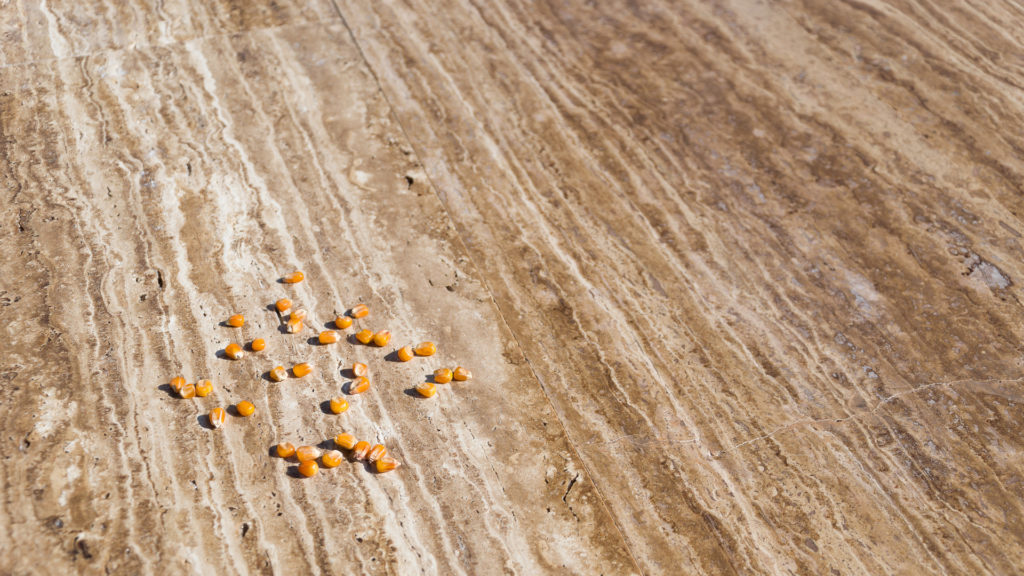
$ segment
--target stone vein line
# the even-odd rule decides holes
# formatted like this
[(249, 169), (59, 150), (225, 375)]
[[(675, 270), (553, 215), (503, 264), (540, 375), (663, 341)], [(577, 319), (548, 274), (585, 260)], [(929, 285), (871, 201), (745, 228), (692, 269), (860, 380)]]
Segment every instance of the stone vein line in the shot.
[[(463, 239), (458, 227), (447, 205), (441, 198), (428, 170), (424, 170), (425, 177), (431, 190), (442, 207), (460, 246), (488, 294), (495, 311), (520, 350), (535, 380), (540, 386), (541, 391), (556, 418), (570, 448), (590, 479), (598, 496), (601, 506), (612, 522), (618, 536), (638, 573), (644, 575), (640, 564), (623, 532), (618, 519), (612, 513), (605, 496), (569, 433), (561, 416), (555, 407), (530, 359), (525, 353), (517, 335), (512, 329), (496, 300), (489, 284), (486, 280)], [(330, 0), (361, 58), (377, 84), (379, 90), (390, 110), (391, 115), (408, 143), (414, 149), (418, 158), (423, 157), (416, 151), (417, 147), (398, 115), (377, 73), (366, 56), (347, 19), (341, 10), (336, 0)]]

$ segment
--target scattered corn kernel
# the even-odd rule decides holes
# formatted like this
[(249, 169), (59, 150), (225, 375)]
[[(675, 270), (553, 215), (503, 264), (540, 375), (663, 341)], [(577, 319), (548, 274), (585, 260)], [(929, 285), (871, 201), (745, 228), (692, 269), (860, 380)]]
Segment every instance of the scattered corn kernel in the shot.
[(338, 342), (339, 338), (338, 333), (334, 331), (327, 330), (321, 332), (318, 337), (319, 343), (324, 345), (328, 344), (332, 344)]
[(173, 378), (170, 382), (170, 388), (176, 393), (180, 393), (181, 389), (186, 383), (185, 379), (180, 376)]
[(356, 319), (366, 317), (369, 313), (369, 308), (364, 304), (358, 304), (351, 309), (349, 313), (352, 317)]
[(385, 456), (378, 460), (377, 460), (375, 465), (377, 473), (385, 473), (396, 469), (401, 466), (400, 462), (391, 456)]
[(296, 451), (294, 445), (288, 442), (282, 442), (277, 445), (276, 450), (277, 455), (282, 458), (288, 458), (294, 455)]
[(255, 411), (255, 406), (251, 402), (247, 401), (242, 401), (236, 404), (236, 409), (239, 414), (244, 417), (251, 416)]
[(391, 336), (391, 332), (387, 330), (382, 330), (373, 335), (373, 343), (379, 347), (383, 347), (387, 345), (390, 340)]
[(321, 453), (320, 450), (312, 446), (301, 446), (296, 449), (295, 455), (299, 462), (312, 461), (319, 457)]
[(311, 365), (307, 363), (302, 363), (294, 365), (292, 371), (296, 378), (301, 378), (311, 373), (312, 369)]
[(293, 284), (298, 283), (304, 280), (304, 274), (300, 271), (295, 271), (295, 272), (285, 275), (282, 279), (284, 283)]
[(320, 458), (324, 468), (332, 468), (340, 465), (343, 459), (342, 453), (336, 450), (331, 450), (324, 453)]
[(195, 395), (199, 397), (206, 397), (213, 393), (214, 387), (212, 381), (208, 380), (203, 380), (195, 383)]
[(436, 347), (434, 343), (429, 341), (420, 343), (414, 350), (415, 354), (419, 356), (430, 356), (436, 353)]
[(251, 343), (251, 347), (253, 351), (259, 352), (264, 350), (266, 346), (265, 340), (261, 338), (256, 338)]
[(367, 457), (368, 461), (372, 463), (387, 455), (386, 447), (381, 444), (376, 444), (368, 451)]
[(244, 356), (244, 352), (241, 346), (236, 343), (230, 343), (225, 349), (225, 353), (227, 357), (233, 360), (239, 360)]
[(190, 399), (196, 396), (196, 389), (195, 384), (187, 383), (183, 385), (179, 391), (179, 395), (184, 399)]
[(355, 377), (362, 377), (368, 375), (368, 367), (365, 363), (355, 362), (352, 367), (352, 371)]
[(417, 384), (416, 391), (422, 396), (428, 398), (432, 397), (436, 394), (437, 390), (435, 384), (431, 382), (424, 382)]
[(270, 378), (276, 382), (280, 382), (287, 378), (287, 373), (286, 369), (282, 366), (278, 366), (270, 370), (269, 374)]
[(299, 473), (306, 477), (311, 477), (317, 474), (319, 467), (314, 460), (309, 460), (300, 463), (298, 467)]
[(453, 379), (457, 381), (467, 381), (473, 378), (472, 372), (468, 369), (460, 366), (454, 370), (453, 375)]
[(355, 338), (363, 344), (369, 344), (373, 338), (373, 331), (366, 329), (356, 332)]
[(400, 361), (405, 362), (411, 360), (414, 356), (414, 352), (412, 346), (408, 345), (401, 348), (397, 351), (397, 356)]
[(360, 441), (356, 443), (353, 449), (352, 455), (354, 459), (359, 460), (365, 460), (370, 449), (370, 444), (366, 441)]
[(353, 434), (347, 433), (342, 433), (337, 435), (334, 440), (336, 445), (344, 449), (349, 450), (353, 449), (357, 442)]
[(336, 317), (335, 322), (336, 327), (340, 329), (346, 329), (352, 326), (354, 320), (350, 317), (342, 315)]
[(331, 411), (335, 414), (340, 414), (346, 411), (349, 407), (349, 403), (346, 398), (340, 396), (330, 399), (330, 407)]
[(440, 368), (434, 371), (433, 378), (435, 383), (444, 384), (451, 382), (453, 378), (453, 373), (451, 369), (445, 368)]
[(226, 417), (226, 413), (224, 409), (220, 407), (214, 407), (210, 412), (208, 417), (211, 425), (214, 428), (220, 428), (225, 422)]
[(290, 319), (305, 320), (308, 314), (306, 310), (301, 308), (296, 310), (289, 315)]
[(304, 325), (303, 321), (295, 318), (290, 317), (286, 324), (286, 330), (288, 333), (295, 334), (300, 333), (304, 329)]
[(275, 307), (279, 314), (283, 315), (289, 311), (292, 305), (292, 301), (287, 298), (282, 298), (275, 303)]
[(361, 394), (369, 390), (370, 386), (370, 382), (367, 377), (363, 376), (356, 379), (349, 384), (349, 394)]
[(227, 324), (232, 327), (240, 327), (244, 326), (245, 322), (245, 317), (241, 314), (234, 314), (227, 320)]

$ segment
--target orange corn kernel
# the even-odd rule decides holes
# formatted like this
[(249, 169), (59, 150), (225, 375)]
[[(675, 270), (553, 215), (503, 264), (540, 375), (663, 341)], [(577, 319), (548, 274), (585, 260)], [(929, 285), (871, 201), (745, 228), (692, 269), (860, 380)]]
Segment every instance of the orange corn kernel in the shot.
[(306, 310), (300, 308), (291, 313), (289, 316), (290, 319), (305, 320), (308, 314)]
[(282, 442), (277, 445), (276, 450), (278, 457), (283, 458), (288, 458), (294, 455), (296, 451), (294, 445), (288, 442)]
[(366, 329), (356, 332), (355, 338), (363, 344), (369, 344), (373, 338), (373, 331)]
[(270, 378), (276, 382), (281, 382), (287, 378), (287, 373), (286, 369), (282, 366), (278, 366), (270, 370), (269, 374)]
[(195, 383), (195, 395), (199, 397), (206, 397), (213, 393), (214, 387), (212, 381), (208, 380), (203, 380)]
[(181, 389), (186, 383), (185, 379), (179, 376), (172, 379), (169, 385), (172, 390), (176, 393), (180, 393)]
[(353, 434), (347, 433), (342, 433), (337, 435), (334, 440), (336, 445), (344, 449), (349, 450), (353, 449), (357, 442)]
[(370, 382), (367, 377), (363, 376), (356, 379), (349, 384), (349, 394), (361, 394), (369, 390), (370, 386)]
[(282, 298), (275, 303), (275, 307), (279, 314), (283, 315), (288, 312), (291, 308), (292, 304), (291, 300), (287, 298)]
[(261, 338), (256, 338), (251, 343), (251, 349), (254, 351), (259, 352), (264, 350), (266, 346), (265, 340)]
[(369, 308), (364, 304), (359, 304), (350, 309), (349, 313), (352, 317), (357, 319), (365, 317), (369, 315)]
[(328, 344), (332, 344), (338, 342), (339, 338), (338, 333), (334, 331), (327, 330), (321, 332), (318, 337), (319, 343), (324, 345)]
[(234, 314), (227, 320), (227, 324), (232, 327), (240, 327), (244, 326), (245, 322), (245, 317), (241, 314)]
[(386, 447), (381, 444), (375, 444), (369, 451), (367, 455), (367, 459), (372, 463), (387, 455), (387, 451)]
[(400, 462), (391, 456), (385, 456), (378, 460), (377, 460), (375, 465), (377, 473), (385, 473), (396, 469), (401, 466)]
[(195, 385), (190, 383), (186, 383), (180, 388), (179, 393), (180, 397), (184, 399), (190, 399), (196, 397), (196, 389)]
[(460, 381), (467, 381), (473, 378), (472, 372), (468, 369), (460, 366), (454, 370), (453, 375), (453, 380)]
[(453, 378), (453, 373), (451, 369), (445, 368), (440, 368), (434, 371), (433, 377), (434, 383), (445, 384), (450, 383)]
[(227, 357), (233, 360), (239, 360), (244, 356), (244, 352), (241, 346), (236, 343), (230, 343), (225, 349), (225, 353)]
[(366, 364), (358, 362), (354, 362), (352, 367), (352, 371), (355, 377), (362, 377), (368, 375), (368, 368)]
[(397, 356), (400, 361), (405, 362), (411, 360), (414, 356), (414, 352), (411, 346), (408, 345), (401, 348), (397, 351)]
[(343, 456), (342, 453), (336, 450), (331, 450), (324, 453), (320, 458), (324, 468), (332, 468), (340, 465), (343, 460)]
[(423, 382), (416, 385), (416, 391), (422, 396), (426, 398), (432, 397), (436, 394), (437, 390), (436, 385), (431, 382)]
[(349, 403), (346, 398), (340, 396), (331, 399), (329, 404), (331, 411), (335, 414), (340, 414), (346, 411), (349, 407)]
[(304, 280), (304, 274), (300, 271), (296, 271), (286, 275), (282, 279), (283, 283), (293, 284), (298, 283)]
[(336, 317), (335, 322), (336, 327), (340, 329), (346, 329), (352, 326), (354, 320), (350, 317), (342, 315)]
[(317, 474), (319, 467), (315, 461), (316, 460), (309, 460), (300, 463), (298, 467), (299, 473), (306, 477), (311, 477)]
[(436, 353), (436, 347), (434, 343), (429, 341), (420, 343), (414, 350), (415, 354), (419, 356), (430, 356)]
[(251, 402), (247, 401), (242, 401), (236, 404), (236, 409), (239, 414), (244, 417), (251, 416), (255, 411), (255, 406)]
[(292, 371), (296, 378), (301, 378), (311, 373), (313, 368), (307, 363), (301, 363), (294, 365)]
[(225, 422), (226, 417), (226, 413), (224, 409), (220, 407), (214, 407), (210, 412), (208, 417), (211, 425), (214, 428), (220, 428)]
[(303, 321), (295, 318), (289, 318), (286, 324), (286, 330), (288, 333), (295, 334), (300, 333), (304, 329), (304, 325)]
[(383, 347), (387, 345), (390, 340), (391, 336), (391, 332), (387, 330), (382, 330), (373, 335), (373, 343), (379, 347)]
[(302, 462), (314, 460), (319, 457), (321, 453), (320, 450), (312, 446), (301, 446), (296, 449), (295, 455), (298, 461)]
[(353, 448), (352, 455), (354, 459), (359, 460), (365, 460), (370, 449), (370, 444), (366, 441), (359, 441)]

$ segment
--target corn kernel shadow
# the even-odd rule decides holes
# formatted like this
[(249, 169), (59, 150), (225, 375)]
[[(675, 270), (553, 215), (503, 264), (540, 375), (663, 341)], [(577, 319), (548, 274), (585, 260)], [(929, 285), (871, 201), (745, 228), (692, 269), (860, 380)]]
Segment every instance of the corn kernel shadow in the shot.
[(166, 392), (169, 397), (175, 398), (178, 396), (173, 390), (170, 385), (165, 383), (158, 386), (157, 389), (161, 391)]
[(202, 428), (209, 430), (214, 430), (216, 429), (213, 425), (208, 415), (206, 414), (202, 414), (197, 416), (197, 421)]
[(286, 474), (290, 477), (300, 479), (307, 478), (300, 473), (299, 472), (299, 465), (290, 465), (287, 467)]
[(384, 356), (384, 360), (390, 362), (401, 362), (398, 356), (398, 350), (394, 350)]
[(261, 374), (260, 378), (263, 380), (268, 381), (266, 382), (277, 383), (271, 378), (270, 374), (270, 371), (266, 371)]
[(325, 414), (331, 415), (335, 415), (331, 409), (329, 400), (320, 403), (320, 407), (321, 411)]
[(419, 399), (424, 400), (429, 399), (423, 396), (417, 391), (415, 387), (411, 387), (404, 390), (403, 393), (408, 396)]

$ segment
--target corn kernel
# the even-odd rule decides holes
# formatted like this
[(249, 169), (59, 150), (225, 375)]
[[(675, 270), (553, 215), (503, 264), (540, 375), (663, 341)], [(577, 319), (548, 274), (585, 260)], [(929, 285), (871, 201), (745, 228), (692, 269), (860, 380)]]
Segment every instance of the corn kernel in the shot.
[(312, 446), (301, 446), (296, 449), (295, 455), (299, 462), (312, 461), (319, 457), (321, 453), (320, 450)]
[(211, 425), (214, 428), (219, 428), (224, 425), (226, 417), (226, 413), (224, 409), (220, 407), (214, 407), (210, 412), (208, 417)]
[(367, 456), (368, 452), (370, 448), (370, 444), (366, 441), (359, 441), (354, 447), (352, 453), (353, 458), (357, 460), (365, 460)]
[(409, 361), (414, 357), (414, 353), (413, 348), (409, 345), (400, 348), (397, 352), (397, 356), (400, 361), (405, 362)]
[(335, 324), (338, 329), (346, 329), (352, 326), (354, 320), (350, 317), (341, 315), (336, 317)]
[(385, 447), (381, 444), (375, 444), (369, 451), (367, 455), (368, 461), (372, 463), (387, 455), (387, 451)]
[(307, 363), (302, 363), (294, 365), (292, 371), (296, 378), (301, 378), (311, 373), (312, 369), (311, 365)]
[(319, 467), (314, 460), (308, 460), (300, 463), (298, 467), (299, 473), (306, 477), (311, 477), (317, 474)]
[(349, 450), (353, 449), (357, 442), (353, 434), (347, 433), (342, 433), (337, 435), (334, 440), (336, 445), (344, 449)]
[(320, 458), (324, 468), (332, 468), (340, 465), (343, 459), (342, 453), (336, 450), (331, 450), (324, 453)]
[(338, 333), (334, 331), (327, 330), (321, 332), (318, 337), (319, 343), (324, 345), (328, 344), (332, 344), (338, 342), (339, 338)]
[(181, 389), (185, 384), (186, 382), (183, 377), (179, 376), (174, 378), (170, 382), (170, 387), (175, 393), (179, 393)]
[(278, 366), (269, 371), (270, 378), (276, 382), (280, 382), (286, 379), (287, 375), (286, 369), (282, 366)]
[(265, 340), (261, 338), (257, 338), (252, 341), (251, 346), (252, 350), (257, 352), (265, 350), (266, 345)]
[(457, 381), (466, 381), (471, 380), (473, 376), (470, 370), (466, 368), (459, 366), (454, 370), (453, 375), (453, 379)]
[(426, 398), (432, 397), (436, 394), (437, 390), (435, 384), (431, 382), (423, 382), (416, 385), (416, 391), (422, 396)]
[(385, 473), (396, 469), (401, 466), (400, 462), (391, 456), (385, 456), (376, 462), (375, 466), (377, 473)]
[(330, 407), (331, 411), (335, 414), (340, 414), (348, 410), (349, 406), (349, 403), (346, 398), (340, 396), (330, 399)]
[(351, 309), (349, 313), (352, 317), (357, 319), (365, 317), (369, 314), (369, 308), (364, 304), (358, 304)]
[(240, 327), (244, 326), (245, 322), (245, 317), (241, 314), (234, 314), (227, 320), (227, 324), (232, 327)]
[(445, 384), (450, 383), (453, 378), (453, 373), (451, 369), (445, 368), (440, 368), (434, 371), (433, 377), (434, 383)]
[(436, 347), (434, 343), (429, 341), (420, 343), (414, 350), (415, 354), (419, 356), (430, 356), (436, 353)]
[(225, 353), (227, 357), (233, 360), (239, 360), (244, 356), (244, 352), (241, 346), (236, 343), (230, 343), (225, 349)]
[(184, 399), (190, 399), (196, 396), (196, 389), (195, 384), (187, 383), (183, 385), (179, 391), (179, 395)]
[(284, 283), (293, 284), (298, 283), (304, 280), (304, 274), (300, 271), (295, 271), (295, 272), (285, 275), (282, 279)]
[(356, 332), (355, 338), (363, 344), (369, 344), (373, 338), (373, 331), (366, 329)]
[(296, 451), (294, 445), (288, 442), (282, 442), (277, 445), (276, 450), (278, 457), (283, 458), (288, 458), (294, 455)]
[(304, 325), (303, 321), (295, 318), (290, 317), (286, 324), (286, 331), (291, 334), (295, 334), (300, 333), (304, 329)]
[(203, 380), (195, 383), (195, 395), (199, 397), (206, 397), (213, 393), (214, 387), (212, 381), (208, 380)]
[(391, 336), (391, 332), (387, 330), (381, 330), (373, 335), (373, 343), (379, 347), (383, 347), (387, 345), (390, 340)]
[(349, 394), (361, 394), (369, 390), (370, 386), (370, 382), (367, 377), (363, 376), (356, 379), (349, 384)]
[(287, 298), (282, 298), (275, 303), (275, 307), (279, 314), (283, 315), (289, 311), (292, 305), (292, 301)]
[(304, 321), (308, 314), (306, 310), (301, 308), (296, 310), (289, 315), (290, 319), (295, 319)]
[(239, 414), (244, 417), (251, 416), (255, 411), (255, 406), (251, 402), (247, 401), (242, 401), (236, 404), (236, 409)]
[(368, 367), (365, 363), (355, 362), (352, 367), (352, 371), (355, 377), (362, 377), (368, 375)]

